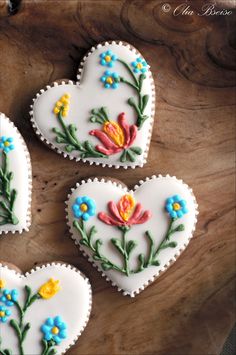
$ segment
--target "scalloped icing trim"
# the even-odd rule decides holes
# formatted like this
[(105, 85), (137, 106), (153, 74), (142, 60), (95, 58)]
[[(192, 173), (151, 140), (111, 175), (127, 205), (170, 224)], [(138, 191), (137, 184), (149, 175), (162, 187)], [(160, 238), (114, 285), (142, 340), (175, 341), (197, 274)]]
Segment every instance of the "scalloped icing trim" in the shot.
[[(106, 281), (111, 282), (112, 286), (116, 287), (119, 292), (124, 291), (121, 293), (125, 296), (127, 295), (133, 298), (141, 292), (148, 286), (151, 284), (174, 263), (177, 259), (187, 247), (192, 237), (196, 227), (197, 219), (197, 215), (199, 214), (197, 202), (192, 190), (183, 180), (178, 179), (174, 176), (170, 176), (169, 174), (162, 176), (164, 175), (159, 174), (158, 176), (154, 175), (147, 177), (143, 180), (139, 180), (138, 184), (136, 184), (132, 190), (125, 187), (120, 183), (113, 181), (108, 178), (97, 178), (82, 180), (81, 183), (77, 183), (75, 187), (71, 188), (71, 192), (67, 195), (66, 208), (66, 214), (67, 224), (71, 233), (71, 237), (74, 241), (75, 245), (79, 246), (79, 248), (82, 253), (95, 268), (106, 278)], [(158, 273), (153, 276), (147, 281), (139, 288), (132, 292), (129, 292), (121, 288), (112, 280), (107, 276), (99, 265), (95, 263), (93, 259), (87, 254), (83, 250), (79, 243), (73, 235), (73, 231), (69, 222), (68, 214), (69, 202), (71, 195), (78, 187), (84, 184), (94, 182), (105, 182), (115, 186), (124, 191), (124, 193), (128, 192), (133, 194), (144, 182), (156, 179), (161, 179), (164, 178), (171, 178), (179, 182), (183, 185), (189, 190), (191, 195), (193, 199), (195, 210), (195, 218), (193, 227), (188, 239), (187, 243), (184, 244), (184, 248), (179, 249), (172, 259), (161, 268)]]
[[(40, 90), (33, 99), (33, 102), (30, 106), (30, 120), (34, 130), (39, 139), (53, 150), (65, 158), (69, 158), (70, 160), (81, 161), (84, 163), (89, 163), (89, 165), (93, 165), (112, 168), (113, 166), (115, 169), (122, 168), (127, 169), (129, 168), (134, 169), (137, 167), (143, 167), (144, 164), (146, 164), (150, 145), (155, 114), (155, 88), (153, 76), (150, 70), (149, 73), (149, 78), (151, 82), (152, 91), (151, 96), (151, 115), (148, 121), (149, 125), (147, 141), (146, 148), (143, 155), (143, 163), (131, 166), (125, 166), (117, 164), (102, 163), (97, 161), (91, 161), (87, 159), (73, 156), (63, 151), (56, 146), (45, 137), (41, 133), (34, 118), (34, 114), (33, 107), (35, 100), (39, 98), (44, 92), (56, 86), (67, 84), (76, 85), (80, 85), (81, 78), (83, 73), (85, 61), (96, 49), (114, 44), (127, 48), (144, 59), (141, 53), (134, 47), (128, 43), (117, 40), (118, 41), (107, 41), (103, 43), (100, 43), (90, 49), (82, 59), (79, 65), (77, 73), (77, 81), (73, 81), (68, 79), (60, 79), (54, 82), (50, 85), (46, 85), (45, 88)], [(147, 67), (150, 68), (150, 66)]]
[(27, 163), (28, 171), (28, 205), (26, 219), (26, 225), (23, 229), (8, 230), (2, 231), (4, 230), (0, 230), (0, 235), (10, 233), (15, 234), (16, 232), (20, 234), (24, 231), (28, 232), (31, 224), (31, 212), (32, 192), (32, 169), (30, 156), (29, 151), (25, 142), (17, 127), (15, 125), (4, 113), (0, 112), (0, 117), (3, 116), (10, 125), (15, 131), (17, 136), (22, 144)]
[(65, 354), (71, 347), (75, 345), (88, 323), (90, 317), (92, 306), (92, 292), (91, 285), (88, 278), (79, 270), (73, 266), (69, 264), (61, 262), (54, 262), (43, 264), (39, 266), (37, 266), (29, 271), (25, 273), (18, 272), (12, 268), (3, 263), (0, 262), (0, 267), (13, 271), (15, 274), (15, 276), (20, 277), (18, 278), (23, 279), (29, 275), (32, 274), (41, 269), (43, 270), (44, 269), (51, 266), (56, 266), (64, 267), (79, 274), (82, 278), (83, 277), (87, 284), (89, 291), (89, 305), (86, 319), (76, 338), (73, 339), (71, 343), (65, 350), (61, 355)]

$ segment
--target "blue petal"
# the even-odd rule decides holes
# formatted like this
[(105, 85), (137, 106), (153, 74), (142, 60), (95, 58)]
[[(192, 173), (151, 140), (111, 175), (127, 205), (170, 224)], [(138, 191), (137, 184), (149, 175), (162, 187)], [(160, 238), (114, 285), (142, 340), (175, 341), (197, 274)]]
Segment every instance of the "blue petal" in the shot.
[(48, 341), (50, 341), (53, 337), (51, 333), (47, 333), (44, 335), (44, 339)]
[(44, 323), (41, 327), (41, 331), (46, 334), (46, 333), (50, 333), (52, 328), (52, 327), (45, 324)]
[(75, 212), (79, 210), (80, 208), (81, 207), (77, 204), (73, 204), (75, 205), (72, 205), (72, 211)]
[(99, 79), (103, 82), (107, 81), (106, 80), (106, 77), (104, 76), (103, 76)]
[(181, 210), (177, 210), (179, 211), (176, 211), (178, 218), (181, 218), (183, 216), (183, 212)]
[(6, 136), (2, 136), (1, 138), (2, 142), (5, 142), (7, 140)]
[(89, 213), (90, 216), (94, 216), (96, 212), (96, 210), (95, 209), (91, 209), (86, 213)]
[(54, 323), (56, 326), (60, 326), (60, 325), (63, 321), (61, 317), (60, 316), (56, 316), (54, 319)]
[(104, 58), (105, 57), (105, 53), (101, 53), (100, 56), (100, 58)]
[(8, 309), (6, 309), (5, 313), (8, 317), (9, 316), (11, 315), (11, 311)]
[(105, 88), (110, 88), (110, 84), (107, 83), (103, 86), (105, 86)]
[(146, 68), (142, 68), (141, 71), (143, 73), (144, 73), (148, 70)]
[(172, 211), (171, 210), (170, 215), (172, 218), (177, 218), (177, 214), (176, 211)]
[(175, 195), (171, 198), (173, 198), (174, 202), (178, 202), (181, 201), (181, 197), (179, 195)]
[(53, 318), (49, 317), (49, 319), (48, 317), (45, 323), (46, 325), (50, 326), (54, 326), (54, 322)]
[(142, 65), (146, 67), (147, 66), (147, 62), (145, 60), (144, 62), (143, 60)]
[(106, 66), (106, 62), (103, 58), (100, 62), (101, 65)]
[(119, 78), (119, 74), (118, 73), (114, 73), (112, 74), (113, 78), (118, 79)]
[(3, 292), (4, 295), (6, 295), (10, 294), (10, 290), (9, 289), (5, 289)]
[(5, 323), (7, 321), (7, 317), (2, 317), (0, 318), (3, 323)]
[(106, 55), (112, 56), (110, 55), (112, 55), (112, 51), (110, 50), (109, 49), (106, 53)]
[(6, 303), (7, 306), (10, 307), (14, 305), (15, 304), (11, 301), (7, 300)]
[(13, 142), (13, 138), (11, 137), (10, 137), (6, 140), (11, 143)]
[(119, 83), (113, 83), (112, 86), (113, 89), (117, 89), (119, 85), (117, 84)]
[(111, 58), (112, 58), (113, 61), (117, 60), (117, 55), (113, 54)]
[(77, 205), (78, 204), (79, 205), (83, 202), (82, 197), (77, 197), (75, 201)]
[(88, 213), (84, 213), (82, 216), (82, 219), (85, 221), (87, 221), (89, 218), (90, 217)]
[(141, 58), (137, 58), (136, 61), (138, 62), (142, 62), (142, 58), (140, 57)]
[(10, 150), (9, 147), (4, 147), (4, 150), (7, 154)]
[(179, 201), (179, 202), (182, 207), (186, 206), (186, 204), (187, 204), (185, 200), (183, 200)]
[(61, 339), (66, 339), (67, 338), (67, 334), (66, 330), (61, 330), (58, 335)]
[(182, 211), (184, 214), (188, 213), (188, 210), (185, 206), (184, 208), (183, 206)]
[(173, 204), (174, 200), (173, 201), (173, 197), (169, 197), (171, 198), (167, 198), (166, 203), (169, 204)]
[(58, 344), (60, 344), (61, 340), (61, 338), (57, 335), (58, 336), (53, 336), (53, 340)]
[(108, 76), (112, 75), (111, 71), (107, 70), (106, 70), (104, 74), (107, 76)]
[(67, 327), (67, 326), (65, 322), (62, 322), (60, 325), (60, 331), (62, 331), (68, 328)]
[(172, 204), (167, 204), (166, 206), (166, 210), (169, 212), (173, 211), (173, 207)]
[(113, 67), (114, 65), (115, 64), (111, 61), (107, 63), (108, 68), (109, 67)]
[(138, 67), (137, 69), (136, 67), (134, 70), (135, 73), (138, 73), (139, 71)]

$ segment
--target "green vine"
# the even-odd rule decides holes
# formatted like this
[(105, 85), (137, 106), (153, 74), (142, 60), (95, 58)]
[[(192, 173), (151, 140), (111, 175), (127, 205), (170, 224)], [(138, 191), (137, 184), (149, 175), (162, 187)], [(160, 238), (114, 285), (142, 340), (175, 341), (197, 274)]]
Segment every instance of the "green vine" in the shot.
[(93, 146), (88, 140), (82, 143), (77, 139), (76, 133), (77, 129), (75, 125), (73, 124), (66, 125), (62, 116), (62, 112), (64, 108), (64, 106), (62, 106), (57, 116), (61, 127), (62, 131), (61, 130), (57, 128), (53, 128), (53, 132), (56, 133), (57, 137), (56, 138), (56, 142), (61, 144), (65, 144), (65, 150), (69, 153), (75, 150), (81, 152), (80, 157), (83, 158), (95, 157), (96, 158), (107, 158), (107, 156), (97, 151)]
[(3, 150), (2, 155), (2, 165), (0, 168), (0, 225), (11, 224), (15, 225), (19, 223), (19, 219), (15, 216), (14, 211), (14, 206), (16, 199), (17, 195), (17, 191), (16, 190), (11, 188), (11, 184), (13, 177), (13, 172), (9, 172), (9, 163), (7, 154)]
[(126, 275), (127, 276), (141, 272), (146, 268), (153, 266), (158, 266), (161, 264), (157, 258), (162, 250), (168, 248), (174, 248), (178, 245), (175, 241), (170, 241), (170, 237), (176, 232), (184, 231), (184, 226), (185, 225), (181, 224), (174, 228), (173, 225), (176, 219), (172, 218), (169, 225), (167, 232), (163, 240), (156, 249), (155, 246), (154, 239), (150, 231), (146, 231), (145, 235), (149, 243), (149, 251), (147, 257), (143, 254), (139, 254), (138, 259), (139, 263), (137, 269), (133, 270), (129, 268), (129, 261), (131, 253), (137, 245), (136, 241), (131, 240), (129, 241), (126, 240), (126, 236), (131, 227), (125, 226), (118, 227), (122, 233), (122, 239), (114, 238), (110, 239), (113, 245), (121, 255), (123, 259), (123, 266), (121, 267), (115, 264), (102, 254), (100, 249), (102, 245), (102, 240), (100, 239), (93, 240), (94, 235), (97, 233), (95, 226), (92, 226), (89, 232), (86, 231), (84, 222), (81, 218), (79, 222), (75, 220), (72, 225), (79, 231), (81, 238), (79, 242), (80, 244), (85, 246), (91, 250), (93, 259), (100, 262), (101, 266), (104, 271), (113, 269)]
[(141, 128), (146, 119), (148, 119), (148, 116), (144, 114), (145, 109), (149, 100), (149, 95), (142, 95), (142, 88), (144, 79), (146, 79), (146, 75), (142, 73), (143, 74), (140, 74), (138, 79), (137, 79), (132, 70), (126, 62), (120, 59), (116, 60), (121, 63), (126, 69), (130, 75), (133, 81), (134, 82), (131, 82), (126, 79), (122, 77), (115, 79), (119, 82), (125, 83), (126, 84), (133, 88), (137, 93), (138, 97), (138, 102), (132, 97), (128, 99), (128, 104), (133, 107), (137, 114), (137, 119), (136, 124), (139, 129)]
[(26, 299), (23, 308), (17, 301), (13, 301), (18, 311), (19, 317), (19, 321), (12, 319), (10, 320), (10, 324), (11, 326), (14, 330), (18, 339), (19, 347), (20, 351), (20, 355), (25, 355), (23, 345), (23, 343), (30, 328), (30, 324), (29, 322), (25, 324), (24, 323), (24, 317), (27, 310), (35, 301), (41, 298), (41, 296), (37, 293), (33, 295), (31, 295), (32, 292), (30, 287), (29, 286), (25, 286), (26, 295)]
[(0, 355), (13, 355), (13, 354), (12, 350), (8, 349), (2, 349), (2, 345), (1, 347), (2, 343), (2, 339), (0, 336)]
[(176, 219), (175, 218), (171, 218), (169, 226), (166, 234), (163, 240), (157, 248), (155, 249), (154, 243), (154, 239), (152, 235), (149, 231), (146, 231), (145, 235), (149, 243), (149, 252), (147, 258), (146, 256), (146, 259), (144, 254), (139, 254), (138, 258), (139, 264), (139, 265), (135, 273), (139, 272), (150, 266), (159, 266), (160, 264), (159, 260), (156, 258), (160, 255), (161, 250), (169, 248), (174, 248), (177, 246), (177, 242), (173, 241), (170, 241), (170, 238), (174, 233), (179, 232), (184, 230), (184, 225), (182, 224), (178, 225), (177, 227), (173, 228), (173, 223), (174, 223)]

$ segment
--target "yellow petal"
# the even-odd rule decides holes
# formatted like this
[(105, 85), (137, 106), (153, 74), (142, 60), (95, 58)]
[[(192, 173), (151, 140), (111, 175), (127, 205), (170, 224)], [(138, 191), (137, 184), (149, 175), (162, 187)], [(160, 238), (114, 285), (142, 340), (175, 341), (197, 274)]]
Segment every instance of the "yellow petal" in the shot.
[(124, 195), (124, 197), (123, 195), (118, 204), (118, 207), (120, 215), (124, 221), (128, 221), (130, 217), (132, 212), (135, 205), (135, 201), (132, 195), (128, 194)]
[(54, 109), (54, 113), (57, 114), (61, 111), (56, 107)]
[(4, 288), (6, 284), (6, 281), (4, 279), (0, 279), (0, 288)]
[(105, 123), (103, 127), (104, 132), (108, 135), (113, 142), (119, 147), (123, 147), (125, 142), (125, 138), (123, 130), (117, 122), (113, 121), (108, 121), (110, 122), (105, 122)]

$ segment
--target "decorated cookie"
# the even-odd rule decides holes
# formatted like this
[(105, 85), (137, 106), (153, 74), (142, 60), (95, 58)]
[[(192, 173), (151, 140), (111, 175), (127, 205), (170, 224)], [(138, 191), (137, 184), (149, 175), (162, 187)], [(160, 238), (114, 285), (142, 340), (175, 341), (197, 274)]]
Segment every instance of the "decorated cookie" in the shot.
[(167, 175), (149, 178), (135, 186), (134, 191), (129, 191), (125, 185), (117, 181), (94, 178), (94, 180), (83, 181), (73, 189), (67, 202), (67, 216), (71, 234), (75, 242), (89, 259), (113, 286), (117, 286), (119, 291), (123, 290), (123, 294), (133, 297), (151, 283), (174, 262), (188, 244), (194, 231), (198, 213), (196, 201), (191, 189), (180, 180)]
[(80, 271), (69, 265), (57, 262), (40, 266), (28, 272), (24, 275), (14, 266), (0, 264), (0, 355), (43, 355), (64, 354), (78, 339), (87, 324), (90, 315), (92, 298), (91, 293), (91, 287), (89, 281)]
[(32, 187), (31, 166), (29, 153), (25, 143), (20, 133), (14, 125), (4, 114), (0, 113), (0, 234), (10, 232), (15, 233), (16, 231), (21, 233), (24, 230), (28, 231), (31, 221), (31, 214), (30, 210), (31, 202), (31, 191)]
[(135, 48), (124, 42), (113, 41), (104, 43), (91, 48), (90, 52), (83, 58), (78, 71), (77, 82), (66, 80), (55, 82), (38, 93), (33, 101), (30, 113), (33, 126), (40, 139), (65, 157), (79, 161), (105, 165), (124, 168), (142, 166), (146, 162), (148, 153), (154, 116), (155, 102), (155, 93), (153, 79), (147, 62)]

